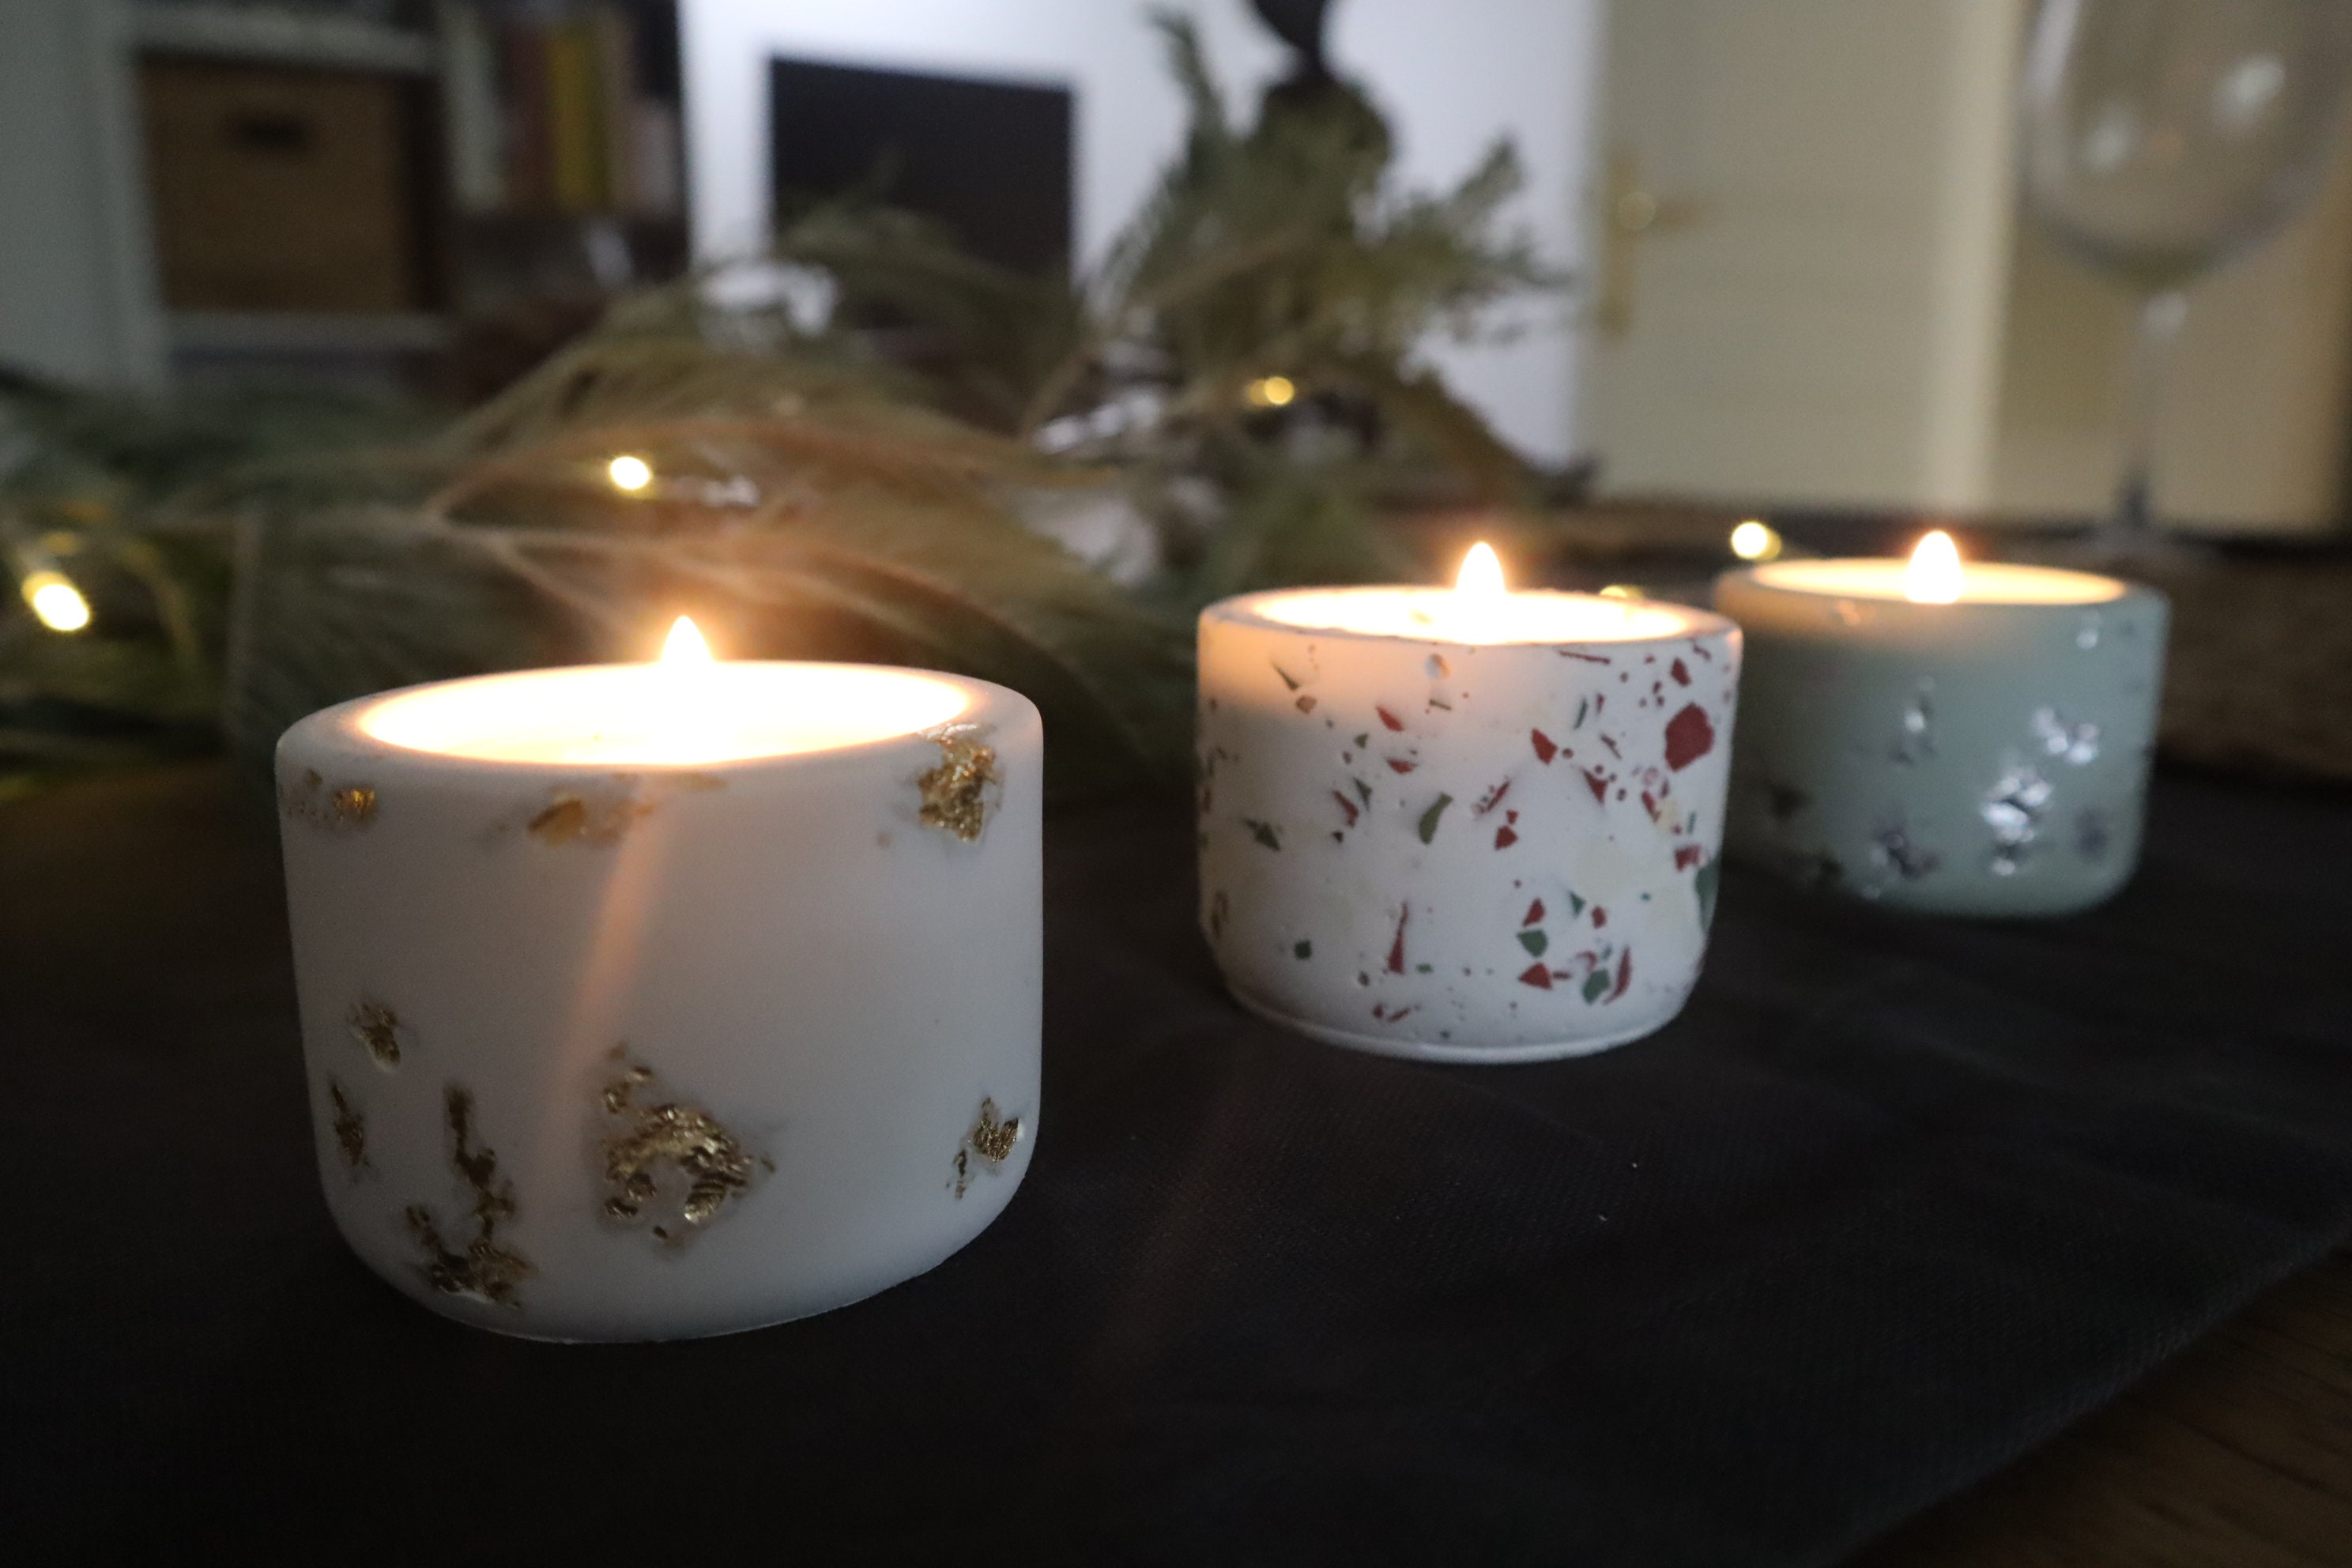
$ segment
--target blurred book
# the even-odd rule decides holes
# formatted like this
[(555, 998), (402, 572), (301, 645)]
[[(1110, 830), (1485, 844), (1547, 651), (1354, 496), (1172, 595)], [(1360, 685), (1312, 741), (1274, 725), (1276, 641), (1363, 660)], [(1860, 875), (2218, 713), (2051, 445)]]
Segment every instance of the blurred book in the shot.
[(500, 77), (499, 97), (503, 108), (504, 187), (509, 206), (539, 210), (552, 205), (554, 186), (553, 156), (548, 100), (550, 79), (548, 37), (542, 28), (510, 25), (500, 28), (498, 58)]
[(601, 122), (604, 117), (593, 37), (586, 24), (565, 24), (547, 30), (544, 50), (548, 81), (544, 100), (548, 118), (554, 204), (566, 211), (591, 212), (608, 210), (614, 205)]
[(620, 3), (591, 4), (543, 16), (514, 16), (467, 0), (443, 0), (445, 100), (455, 195), (467, 212), (523, 211), (670, 217), (679, 213), (683, 195), (678, 109), (646, 81), (639, 16)]
[(637, 184), (638, 210), (649, 216), (672, 216), (682, 212), (684, 204), (683, 174), (684, 153), (679, 110), (676, 105), (659, 99), (646, 98), (638, 100), (632, 125), (634, 141), (633, 167)]
[(443, 97), (453, 196), (461, 211), (475, 212), (497, 210), (509, 202), (507, 144), (498, 89), (498, 40), (479, 10), (458, 0), (440, 0), (438, 14), (443, 53)]

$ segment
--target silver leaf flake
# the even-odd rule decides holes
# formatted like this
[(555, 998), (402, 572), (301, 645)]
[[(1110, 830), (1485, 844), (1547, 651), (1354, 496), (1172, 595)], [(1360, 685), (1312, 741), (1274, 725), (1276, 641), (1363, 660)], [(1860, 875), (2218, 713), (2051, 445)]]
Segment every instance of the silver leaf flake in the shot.
[(2053, 708), (2042, 707), (2033, 712), (2032, 723), (2046, 754), (2078, 766), (2089, 763), (2098, 756), (2100, 731), (2096, 723), (2085, 722), (2070, 726)]
[(1940, 855), (1933, 849), (1916, 843), (1901, 826), (1887, 827), (1874, 837), (1871, 844), (1871, 858), (1881, 867), (1895, 871), (1903, 880), (1913, 880), (1931, 874), (1940, 867)]
[(2039, 836), (2041, 821), (2053, 797), (2053, 786), (2032, 766), (2012, 761), (1980, 799), (1979, 815), (1992, 833), (1993, 853), (1989, 866), (1994, 876), (2014, 875)]
[(1900, 721), (1901, 733), (1892, 750), (1893, 760), (1909, 765), (1935, 755), (1936, 746), (1932, 731), (1934, 710), (1932, 700), (1933, 679), (1921, 679), (1911, 701), (1903, 710)]

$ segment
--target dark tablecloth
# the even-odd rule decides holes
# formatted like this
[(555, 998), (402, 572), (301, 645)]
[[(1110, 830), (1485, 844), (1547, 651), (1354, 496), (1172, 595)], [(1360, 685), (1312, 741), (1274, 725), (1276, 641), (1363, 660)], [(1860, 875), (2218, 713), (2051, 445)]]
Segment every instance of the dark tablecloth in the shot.
[(1737, 871), (1727, 879), (1707, 975), (1684, 1017), (1651, 1040), (1582, 1062), (1445, 1069), (1344, 1053), (1286, 1036), (1229, 1005), (1190, 925), (1189, 820), (1176, 801), (1067, 816), (1050, 827), (1046, 1079), (1034, 1168), (996, 1227), (930, 1275), (829, 1317), (725, 1340), (671, 1346), (565, 1348), (500, 1340), (435, 1319), (374, 1279), (338, 1242), (315, 1186), (270, 833), (208, 768), (89, 783), (0, 809), (0, 1071), (4, 1071), (5, 1529), (170, 1559), (242, 1541), (349, 1561), (929, 1562), (1822, 1563), (2050, 1435), (2352, 1227), (2352, 803), (2178, 777), (2160, 781), (2146, 867), (2116, 903), (2081, 920), (2037, 926), (1930, 922), (1815, 901)]

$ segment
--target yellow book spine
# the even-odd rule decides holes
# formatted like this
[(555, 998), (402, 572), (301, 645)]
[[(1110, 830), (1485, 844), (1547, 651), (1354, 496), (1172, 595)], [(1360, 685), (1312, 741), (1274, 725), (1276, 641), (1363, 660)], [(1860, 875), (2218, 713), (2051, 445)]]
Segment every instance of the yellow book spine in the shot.
[(643, 205), (635, 161), (634, 133), (637, 85), (634, 30), (627, 16), (615, 6), (604, 5), (593, 10), (588, 20), (595, 43), (598, 131), (604, 153), (604, 205), (610, 210), (631, 213)]
[(554, 28), (548, 40), (548, 98), (553, 156), (554, 192), (558, 205), (571, 211), (596, 211), (604, 206), (607, 187), (604, 142), (598, 110), (596, 48), (592, 32), (583, 26), (570, 25)]

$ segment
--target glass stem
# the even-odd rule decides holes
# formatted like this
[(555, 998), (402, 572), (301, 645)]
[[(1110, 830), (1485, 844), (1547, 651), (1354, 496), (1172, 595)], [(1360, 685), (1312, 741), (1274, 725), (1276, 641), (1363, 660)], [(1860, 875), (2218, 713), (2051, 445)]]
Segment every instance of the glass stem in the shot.
[(2126, 385), (2122, 465), (2114, 513), (2108, 524), (2112, 535), (2134, 541), (2149, 537), (2154, 526), (2153, 470), (2158, 420), (2167, 363), (2187, 311), (2186, 295), (2178, 288), (2150, 294), (2141, 304)]

